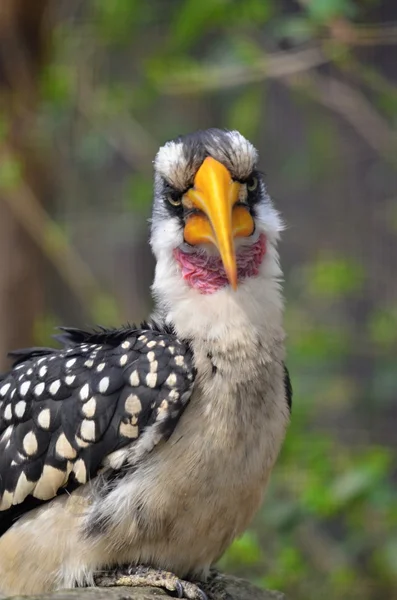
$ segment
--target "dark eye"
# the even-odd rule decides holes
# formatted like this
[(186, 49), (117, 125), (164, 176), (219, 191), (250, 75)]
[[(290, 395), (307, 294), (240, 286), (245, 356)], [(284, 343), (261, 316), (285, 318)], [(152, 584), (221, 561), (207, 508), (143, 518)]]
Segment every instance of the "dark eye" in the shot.
[(168, 195), (167, 198), (169, 202), (172, 206), (177, 207), (181, 206), (182, 202), (182, 196), (178, 196)]
[(251, 192), (256, 190), (258, 186), (258, 178), (254, 176), (253, 176), (248, 179), (246, 184), (247, 186), (247, 190)]

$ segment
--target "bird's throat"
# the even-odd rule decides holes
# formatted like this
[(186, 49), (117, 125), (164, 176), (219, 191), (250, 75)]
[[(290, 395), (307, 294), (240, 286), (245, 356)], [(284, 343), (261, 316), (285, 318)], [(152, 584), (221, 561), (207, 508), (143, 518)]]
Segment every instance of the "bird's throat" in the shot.
[[(219, 256), (211, 256), (203, 252), (194, 252), (190, 253), (184, 252), (179, 248), (174, 249), (174, 256), (180, 268), (183, 279), (192, 287), (196, 289), (203, 294), (211, 294), (224, 287), (229, 285), (227, 276), (221, 260)], [(264, 234), (260, 234), (258, 241), (251, 245), (239, 248), (236, 255), (238, 275), (238, 281), (240, 282), (249, 277), (254, 277), (258, 275), (260, 266), (266, 253), (266, 238)]]

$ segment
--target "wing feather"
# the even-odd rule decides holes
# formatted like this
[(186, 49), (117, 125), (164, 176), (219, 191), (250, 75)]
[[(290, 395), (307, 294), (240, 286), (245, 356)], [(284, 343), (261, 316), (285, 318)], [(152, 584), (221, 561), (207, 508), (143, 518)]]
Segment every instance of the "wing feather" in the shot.
[(167, 439), (172, 432), (191, 395), (195, 375), (192, 352), (187, 344), (177, 339), (174, 333), (147, 325), (145, 329), (102, 330), (95, 332), (84, 332), (80, 330), (63, 329), (62, 338), (66, 348), (59, 350), (35, 348), (14, 353), (17, 362), (9, 373), (0, 377), (0, 521), (16, 514), (16, 505), (21, 505), (17, 510), (18, 516), (38, 501), (46, 501), (72, 487), (83, 484), (96, 475), (102, 466), (118, 468), (126, 461), (130, 464), (138, 460), (162, 439)]

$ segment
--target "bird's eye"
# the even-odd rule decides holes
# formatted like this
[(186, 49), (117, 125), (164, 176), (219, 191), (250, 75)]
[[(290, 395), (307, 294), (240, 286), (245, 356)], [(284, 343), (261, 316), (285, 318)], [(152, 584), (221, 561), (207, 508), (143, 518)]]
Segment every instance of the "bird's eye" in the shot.
[(246, 184), (247, 186), (247, 190), (251, 192), (256, 190), (258, 186), (258, 178), (254, 176), (253, 176), (249, 178)]
[(172, 206), (177, 207), (181, 206), (182, 202), (182, 196), (177, 195), (179, 196), (168, 195), (168, 197), (167, 197), (169, 202)]

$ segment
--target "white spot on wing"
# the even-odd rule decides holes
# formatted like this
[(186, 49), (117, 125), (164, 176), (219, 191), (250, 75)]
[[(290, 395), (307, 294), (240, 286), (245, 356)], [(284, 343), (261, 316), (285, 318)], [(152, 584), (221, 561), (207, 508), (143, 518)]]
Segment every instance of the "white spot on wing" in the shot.
[(95, 397), (92, 397), (83, 405), (82, 410), (83, 414), (87, 417), (92, 417), (95, 415), (96, 407), (96, 401)]
[(40, 396), (43, 392), (45, 388), (45, 386), (44, 382), (40, 382), (42, 383), (37, 384), (34, 389), (34, 393), (36, 396)]
[(65, 368), (71, 368), (76, 362), (76, 358), (72, 358), (74, 359), (71, 359), (67, 361), (65, 366), (67, 367)]
[(185, 362), (184, 357), (181, 355), (176, 355), (174, 359), (176, 365), (179, 366), (183, 366)]
[(124, 341), (121, 345), (122, 348), (125, 349), (126, 349), (130, 348), (131, 345), (129, 341)]
[(171, 387), (173, 387), (175, 386), (177, 382), (177, 378), (175, 374), (176, 373), (171, 373), (165, 382), (165, 384)]
[(128, 355), (127, 354), (123, 354), (121, 357), (119, 363), (120, 361), (120, 366), (124, 366), (127, 362), (128, 358)]
[(75, 439), (76, 443), (79, 447), (84, 448), (88, 447), (89, 445), (89, 443), (83, 440), (78, 436), (76, 434)]
[(22, 397), (25, 396), (28, 391), (30, 387), (31, 383), (30, 381), (25, 381), (20, 387), (20, 394)]
[(71, 445), (64, 433), (61, 433), (56, 443), (56, 447), (55, 448), (57, 453), (61, 458), (72, 459), (76, 457), (76, 451)]
[(40, 377), (44, 377), (46, 374), (48, 369), (47, 366), (42, 366), (39, 371), (39, 375)]
[(37, 419), (39, 426), (43, 428), (44, 429), (48, 429), (50, 425), (50, 421), (51, 417), (50, 413), (50, 409), (47, 408), (42, 410), (39, 414)]
[(5, 430), (1, 436), (0, 439), (1, 442), (5, 441), (9, 439), (13, 430), (13, 426), (11, 425), (9, 425)]
[(33, 496), (42, 500), (48, 500), (54, 497), (59, 488), (66, 482), (66, 473), (63, 471), (49, 465), (45, 465), (41, 476), (33, 491)]
[(12, 504), (13, 496), (12, 492), (6, 491), (2, 494), (0, 505), (0, 510), (7, 510)]
[(110, 382), (109, 377), (104, 377), (100, 380), (99, 385), (99, 392), (102, 393), (106, 393), (107, 390)]
[(7, 383), (1, 387), (0, 390), (0, 395), (4, 398), (10, 388), (11, 387), (11, 383)]
[(51, 395), (56, 395), (61, 385), (59, 378), (51, 383), (49, 387), (49, 391)]
[(139, 386), (140, 381), (139, 380), (139, 375), (137, 370), (134, 370), (131, 374), (129, 378), (130, 385), (133, 387), (135, 387)]
[(134, 414), (138, 414), (142, 409), (142, 405), (140, 400), (138, 396), (134, 394), (130, 394), (127, 398), (125, 402), (125, 411), (132, 415)]
[(34, 433), (35, 432), (28, 432), (25, 436), (23, 440), (23, 448), (25, 452), (28, 456), (32, 456), (33, 455), (37, 452), (38, 446), (37, 439)]
[(125, 423), (121, 422), (120, 425), (119, 430), (120, 434), (124, 436), (125, 437), (132, 438), (136, 438), (138, 435), (138, 427), (137, 425), (133, 425), (130, 423)]
[(87, 383), (81, 388), (80, 393), (80, 399), (84, 401), (88, 399), (90, 391), (89, 388), (89, 384)]
[(95, 421), (86, 419), (82, 421), (80, 429), (81, 435), (81, 436), (84, 440), (91, 441), (95, 441)]
[(15, 413), (15, 414), (18, 418), (22, 418), (25, 412), (26, 406), (26, 402), (21, 400), (16, 404), (14, 409)]
[(65, 377), (65, 382), (68, 386), (72, 385), (77, 376), (74, 375), (69, 375)]
[(13, 504), (15, 505), (21, 503), (31, 492), (35, 486), (35, 482), (28, 481), (24, 472), (22, 472), (19, 477), (14, 491), (13, 498)]
[(73, 469), (74, 474), (77, 481), (82, 484), (85, 484), (87, 480), (87, 473), (85, 464), (83, 460), (82, 459), (78, 459), (75, 463)]
[(157, 381), (157, 373), (148, 373), (146, 377), (146, 384), (151, 388), (155, 388)]

